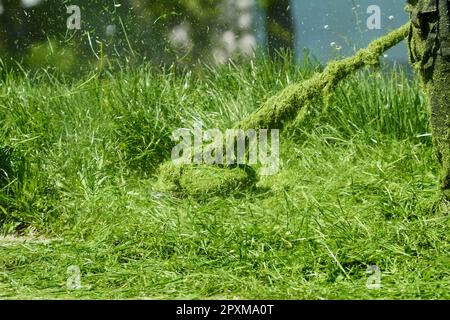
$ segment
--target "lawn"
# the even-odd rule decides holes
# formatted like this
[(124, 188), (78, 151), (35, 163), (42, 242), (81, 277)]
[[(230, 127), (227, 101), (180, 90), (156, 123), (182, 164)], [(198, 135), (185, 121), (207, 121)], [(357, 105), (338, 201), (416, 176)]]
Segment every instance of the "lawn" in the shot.
[[(173, 67), (155, 71), (150, 66), (92, 73), (80, 79), (57, 76), (45, 71), (32, 73), (3, 71), (0, 83), (0, 164), (3, 173), (0, 185), (0, 298), (167, 299), (450, 299), (450, 222), (447, 210), (438, 206), (438, 165), (433, 153), (429, 124), (429, 111), (416, 77), (400, 67), (382, 71), (366, 70), (342, 82), (328, 107), (319, 102), (313, 105), (304, 121), (286, 126), (281, 135), (281, 169), (278, 174), (261, 178), (256, 188), (239, 190), (231, 194), (200, 199), (159, 192), (154, 189), (159, 164), (169, 159), (173, 144), (169, 137), (176, 128), (191, 127), (195, 121), (201, 121), (204, 127), (226, 129), (256, 110), (262, 102), (289, 84), (309, 78), (319, 67), (309, 63), (294, 65), (289, 58), (280, 56), (276, 61), (258, 59), (243, 65), (205, 66), (196, 72), (181, 71)], [(67, 288), (67, 280), (74, 268), (81, 271), (81, 282), (79, 288)], [(378, 275), (378, 289), (368, 286)], [(370, 268), (380, 270), (380, 274), (366, 272)]]

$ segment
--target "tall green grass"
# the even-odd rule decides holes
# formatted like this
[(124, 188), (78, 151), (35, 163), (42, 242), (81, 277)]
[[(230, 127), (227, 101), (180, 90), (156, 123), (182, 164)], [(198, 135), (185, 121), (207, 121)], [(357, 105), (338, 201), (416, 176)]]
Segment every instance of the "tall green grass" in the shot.
[[(81, 79), (72, 79), (41, 72), (32, 74), (10, 73), (3, 75), (0, 87), (0, 221), (2, 233), (13, 232), (16, 236), (0, 240), (0, 297), (29, 298), (311, 298), (449, 298), (448, 260), (450, 227), (447, 212), (430, 209), (437, 193), (437, 166), (432, 150), (427, 107), (416, 79), (401, 69), (362, 72), (343, 82), (329, 106), (315, 105), (303, 123), (287, 127), (281, 138), (281, 170), (279, 174), (261, 179), (257, 189), (232, 196), (213, 197), (203, 202), (151, 192), (156, 168), (160, 162), (169, 158), (172, 146), (170, 135), (175, 128), (192, 126), (194, 121), (202, 121), (205, 128), (228, 128), (257, 109), (262, 102), (288, 84), (306, 79), (321, 68), (312, 64), (294, 65), (288, 56), (281, 56), (275, 61), (258, 59), (243, 65), (205, 66), (200, 74), (169, 68), (156, 72), (149, 66), (112, 73), (91, 74)], [(71, 292), (64, 286), (70, 264), (81, 267), (83, 289)], [(368, 265), (377, 265), (382, 271), (382, 290), (369, 290), (366, 286)]]

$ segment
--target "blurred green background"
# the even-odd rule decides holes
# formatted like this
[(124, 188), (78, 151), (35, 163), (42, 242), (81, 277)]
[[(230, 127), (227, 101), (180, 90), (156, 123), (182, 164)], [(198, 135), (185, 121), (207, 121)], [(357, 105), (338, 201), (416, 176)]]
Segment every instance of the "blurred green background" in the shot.
[[(293, 46), (292, 22), (289, 11), (289, 1), (225, 0), (181, 0), (147, 1), (143, 0), (111, 1), (89, 0), (85, 1), (67, 0), (2, 0), (0, 7), (0, 53), (3, 62), (10, 61), (18, 62), (27, 68), (51, 67), (66, 72), (72, 71), (76, 72), (94, 67), (114, 67), (115, 62), (131, 64), (149, 61), (158, 66), (176, 63), (191, 66), (201, 63), (218, 63), (249, 54), (258, 46), (272, 52), (284, 47), (289, 48)], [(81, 12), (81, 30), (71, 30), (67, 29), (67, 21), (71, 15), (67, 10), (67, 6), (78, 5)]]
[[(94, 68), (112, 68), (127, 65), (133, 66), (147, 60), (155, 66), (176, 64), (189, 67), (227, 62), (231, 58), (235, 61), (252, 55), (256, 49), (272, 57), (278, 51), (295, 51), (297, 59), (302, 59), (305, 48), (321, 62), (344, 55), (350, 55), (357, 49), (366, 45), (375, 38), (403, 24), (408, 18), (403, 9), (404, 2), (396, 0), (324, 0), (319, 3), (309, 0), (110, 0), (0, 0), (0, 56), (3, 64), (23, 67), (27, 69), (51, 68), (64, 72), (77, 72)], [(380, 8), (383, 26), (378, 30), (369, 30), (366, 26), (366, 20), (371, 16), (367, 9), (374, 4)], [(79, 30), (68, 29), (67, 21), (71, 16), (66, 7), (77, 5), (81, 13), (81, 26)], [(392, 60), (406, 62), (406, 51), (403, 45), (391, 54)]]

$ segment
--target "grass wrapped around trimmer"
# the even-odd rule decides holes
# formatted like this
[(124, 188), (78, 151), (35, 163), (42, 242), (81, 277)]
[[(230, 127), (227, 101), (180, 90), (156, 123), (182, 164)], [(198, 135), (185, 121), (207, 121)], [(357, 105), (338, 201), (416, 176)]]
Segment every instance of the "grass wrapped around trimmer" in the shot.
[(409, 23), (404, 25), (400, 28), (372, 42), (367, 48), (359, 50), (354, 56), (345, 59), (329, 62), (323, 72), (315, 74), (308, 80), (301, 83), (290, 85), (278, 94), (272, 97), (265, 102), (262, 107), (249, 117), (240, 122), (237, 127), (244, 129), (281, 129), (285, 123), (297, 117), (306, 114), (306, 108), (318, 99), (323, 98), (327, 101), (340, 82), (363, 67), (368, 66), (375, 66), (379, 64), (379, 58), (383, 53), (403, 40), (407, 37), (409, 30)]
[[(366, 66), (375, 66), (379, 64), (379, 57), (386, 51), (406, 38), (411, 24), (407, 24), (372, 42), (367, 48), (359, 50), (354, 56), (344, 59), (330, 62), (323, 72), (314, 74), (311, 78), (301, 83), (294, 84), (287, 87), (279, 93), (269, 99), (255, 112), (237, 124), (235, 128), (246, 130), (251, 129), (282, 129), (285, 123), (294, 119), (302, 119), (307, 112), (307, 107), (319, 99), (328, 100), (340, 82), (360, 69)], [(227, 167), (223, 167), (207, 165), (176, 165), (172, 163), (164, 163), (159, 170), (159, 179), (155, 188), (159, 191), (171, 191), (178, 195), (200, 197), (211, 195), (231, 193), (240, 188), (253, 186), (257, 183), (253, 170), (243, 170), (239, 167), (234, 166), (232, 171)]]

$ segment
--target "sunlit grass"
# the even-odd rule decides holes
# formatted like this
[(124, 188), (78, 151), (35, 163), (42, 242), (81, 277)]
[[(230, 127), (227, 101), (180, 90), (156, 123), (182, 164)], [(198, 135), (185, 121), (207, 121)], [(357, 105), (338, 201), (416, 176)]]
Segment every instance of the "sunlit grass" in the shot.
[[(202, 75), (170, 69), (157, 73), (146, 67), (114, 74), (90, 75), (79, 81), (54, 77), (44, 72), (28, 77), (18, 74), (5, 74), (0, 87), (0, 148), (2, 171), (0, 177), (0, 220), (3, 233), (13, 233), (15, 238), (0, 238), (0, 298), (166, 298), (357, 298), (449, 298), (450, 227), (448, 213), (429, 210), (437, 195), (437, 167), (432, 150), (427, 108), (416, 81), (399, 70), (386, 72), (362, 72), (341, 85), (331, 105), (326, 108), (316, 105), (303, 124), (286, 128), (281, 138), (282, 168), (279, 174), (261, 179), (257, 189), (228, 197), (213, 197), (206, 202), (150, 193), (156, 167), (170, 156), (170, 134), (175, 128), (192, 126), (194, 120), (201, 120), (206, 128), (228, 128), (253, 111), (267, 98), (289, 83), (308, 78), (317, 67), (296, 67), (286, 57), (276, 62), (260, 60), (239, 67), (232, 65), (204, 69)], [(78, 265), (82, 273), (82, 290), (68, 291), (66, 287), (67, 267)], [(366, 269), (375, 264), (381, 269), (381, 290), (368, 290)]]

